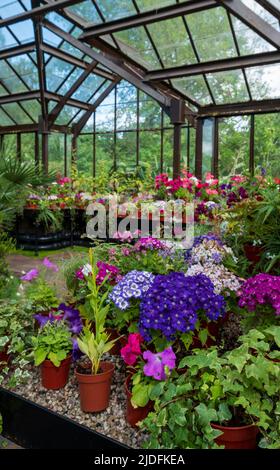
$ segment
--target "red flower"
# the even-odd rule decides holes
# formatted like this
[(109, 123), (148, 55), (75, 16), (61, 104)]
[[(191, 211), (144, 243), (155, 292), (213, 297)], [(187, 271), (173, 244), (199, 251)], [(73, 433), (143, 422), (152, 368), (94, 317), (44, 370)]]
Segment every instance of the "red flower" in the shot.
[(121, 355), (123, 359), (127, 365), (133, 365), (137, 362), (138, 357), (141, 353), (141, 348), (142, 336), (138, 333), (131, 333), (128, 338), (128, 342), (121, 350)]

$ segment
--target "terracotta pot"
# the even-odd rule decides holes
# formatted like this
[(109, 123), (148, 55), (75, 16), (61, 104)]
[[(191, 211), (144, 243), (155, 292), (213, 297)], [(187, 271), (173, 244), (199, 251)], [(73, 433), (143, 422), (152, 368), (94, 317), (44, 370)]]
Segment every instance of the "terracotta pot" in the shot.
[(66, 384), (68, 380), (72, 356), (68, 357), (62, 361), (59, 367), (54, 366), (54, 365), (50, 360), (46, 360), (42, 363), (41, 368), (41, 378), (43, 387), (47, 389), (55, 390), (63, 388)]
[(126, 345), (127, 339), (127, 338), (123, 336), (120, 335), (115, 329), (111, 328), (106, 328), (106, 331), (109, 335), (110, 333), (110, 340), (114, 340), (118, 338), (119, 338), (114, 344), (113, 348), (109, 351), (109, 354), (114, 355), (120, 355), (121, 348)]
[(82, 411), (87, 412), (96, 412), (105, 410), (108, 406), (109, 402), (111, 387), (111, 383), (115, 367), (113, 363), (107, 362), (101, 362), (100, 367), (102, 371), (101, 373), (95, 375), (89, 374), (82, 374), (77, 371), (75, 372), (79, 385), (80, 399), (80, 403)]
[(126, 419), (129, 424), (133, 427), (137, 427), (137, 423), (145, 419), (149, 413), (153, 408), (153, 402), (149, 401), (147, 405), (144, 407), (140, 407), (134, 408), (131, 402), (132, 392), (131, 394), (130, 388), (131, 380), (131, 376), (127, 376), (125, 383), (126, 401)]
[(257, 443), (256, 438), (259, 431), (258, 427), (254, 425), (249, 425), (238, 427), (228, 427), (215, 424), (212, 423), (211, 426), (215, 429), (219, 430), (223, 432), (223, 434), (216, 438), (215, 441), (218, 445), (223, 445), (227, 449), (257, 449)]

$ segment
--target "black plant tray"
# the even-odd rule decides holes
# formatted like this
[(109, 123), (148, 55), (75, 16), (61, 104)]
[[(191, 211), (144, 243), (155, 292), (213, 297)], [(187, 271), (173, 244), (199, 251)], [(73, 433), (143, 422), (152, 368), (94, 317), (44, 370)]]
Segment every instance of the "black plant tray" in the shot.
[(12, 392), (0, 387), (0, 410), (3, 420), (3, 436), (11, 440), (20, 446), (26, 449), (88, 449), (92, 450), (109, 449), (130, 449), (127, 446), (113, 439), (99, 433), (45, 408)]

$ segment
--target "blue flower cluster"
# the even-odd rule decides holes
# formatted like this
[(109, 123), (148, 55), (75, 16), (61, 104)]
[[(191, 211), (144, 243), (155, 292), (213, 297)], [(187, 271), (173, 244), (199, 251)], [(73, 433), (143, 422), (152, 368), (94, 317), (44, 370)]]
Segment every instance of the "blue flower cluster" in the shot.
[(112, 291), (109, 295), (109, 299), (113, 301), (118, 308), (122, 310), (126, 310), (130, 305), (130, 299), (134, 298), (137, 299), (141, 299), (143, 295), (147, 292), (153, 283), (155, 278), (153, 274), (149, 272), (133, 270), (123, 277), (119, 283), (114, 287)]
[(194, 276), (186, 276), (182, 273), (177, 272), (173, 272), (167, 275), (157, 275), (151, 287), (141, 302), (140, 307), (140, 321), (139, 325), (141, 334), (146, 340), (150, 340), (152, 330), (159, 330), (168, 340), (174, 338), (178, 332), (185, 333), (194, 329), (200, 314), (205, 314), (209, 320), (216, 320), (225, 313), (225, 302), (223, 296), (215, 294), (213, 284), (209, 278), (203, 274), (199, 274)]

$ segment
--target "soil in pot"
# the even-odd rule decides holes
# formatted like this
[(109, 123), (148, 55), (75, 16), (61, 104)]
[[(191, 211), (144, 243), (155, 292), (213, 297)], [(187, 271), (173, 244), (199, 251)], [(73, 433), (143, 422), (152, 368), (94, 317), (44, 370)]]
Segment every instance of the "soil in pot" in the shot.
[(51, 361), (47, 360), (44, 361), (41, 366), (41, 376), (42, 384), (46, 389), (57, 390), (62, 388), (66, 385), (68, 380), (72, 356), (70, 356), (63, 360), (58, 368), (54, 365)]
[(257, 449), (257, 435), (259, 431), (258, 427), (254, 425), (249, 425), (237, 427), (231, 427), (223, 426), (216, 424), (211, 423), (213, 428), (223, 432), (220, 436), (215, 439), (215, 442), (219, 445), (223, 445), (225, 449)]
[(134, 408), (131, 402), (132, 393), (131, 392), (131, 376), (127, 376), (125, 383), (126, 401), (126, 419), (129, 424), (133, 427), (137, 427), (137, 423), (145, 419), (149, 413), (153, 408), (153, 402), (149, 401), (147, 405), (144, 407), (140, 407)]
[(85, 412), (97, 412), (105, 410), (108, 407), (110, 398), (111, 384), (115, 366), (109, 362), (101, 362), (100, 367), (100, 373), (93, 375), (90, 368), (80, 366), (75, 372), (79, 384), (80, 400), (81, 409)]

